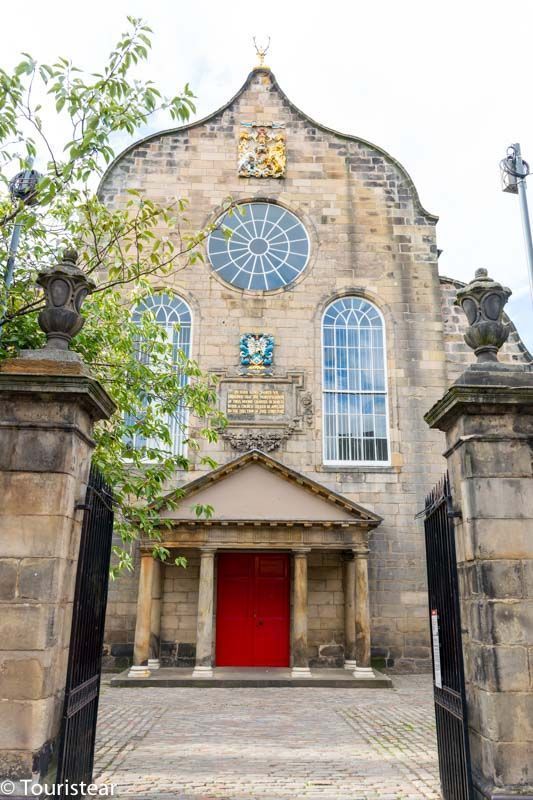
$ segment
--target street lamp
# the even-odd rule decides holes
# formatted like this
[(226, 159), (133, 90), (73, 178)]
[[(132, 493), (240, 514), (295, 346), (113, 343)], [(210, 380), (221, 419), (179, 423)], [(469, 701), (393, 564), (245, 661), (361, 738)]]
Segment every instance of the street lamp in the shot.
[[(23, 170), (15, 175), (9, 183), (9, 191), (13, 202), (21, 202), (26, 206), (32, 206), (38, 202), (37, 193), (38, 184), (42, 176), (37, 171), (32, 169), (33, 159), (31, 159), (28, 169)], [(6, 267), (4, 275), (4, 287), (5, 297), (0, 307), (0, 337), (7, 306), (9, 289), (13, 281), (16, 254), (18, 249), (22, 224), (16, 218), (10, 242)]]
[(519, 143), (514, 143), (507, 148), (507, 155), (500, 163), (502, 175), (503, 192), (518, 194), (519, 198), (528, 267), (531, 298), (533, 303), (533, 242), (529, 215), (525, 180), (530, 173), (528, 162), (522, 159), (520, 145)]

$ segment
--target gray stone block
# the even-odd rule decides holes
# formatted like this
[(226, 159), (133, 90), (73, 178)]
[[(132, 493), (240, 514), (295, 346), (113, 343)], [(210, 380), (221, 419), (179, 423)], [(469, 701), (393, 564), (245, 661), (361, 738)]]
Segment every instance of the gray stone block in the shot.
[(18, 560), (13, 559), (0, 559), (0, 601), (11, 601), (15, 599), (17, 591)]
[[(21, 599), (29, 599), (43, 601), (50, 601), (57, 597), (58, 589), (56, 579), (56, 573), (59, 561), (56, 559), (37, 558), (39, 559), (22, 559), (20, 563), (19, 586), (19, 595)], [(71, 592), (69, 596), (73, 596), (73, 587)], [(73, 573), (75, 577), (75, 569)]]

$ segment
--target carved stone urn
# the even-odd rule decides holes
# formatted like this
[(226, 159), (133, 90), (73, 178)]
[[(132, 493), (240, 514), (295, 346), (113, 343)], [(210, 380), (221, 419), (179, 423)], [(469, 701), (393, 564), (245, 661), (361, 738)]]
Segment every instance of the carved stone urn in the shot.
[(498, 361), (497, 353), (507, 339), (511, 328), (502, 321), (504, 307), (511, 293), (510, 289), (495, 281), (490, 278), (486, 269), (482, 268), (476, 270), (474, 280), (458, 291), (455, 304), (461, 306), (469, 322), (469, 326), (464, 336), (466, 342), (475, 352), (478, 363)]
[(45, 290), (46, 306), (40, 313), (38, 317), (39, 326), (46, 333), (47, 342), (43, 349), (68, 350), (70, 341), (81, 329), (85, 321), (80, 312), (83, 303), (87, 295), (95, 289), (95, 284), (77, 267), (78, 253), (73, 249), (66, 249), (61, 260), (54, 268), (39, 273), (37, 283)]

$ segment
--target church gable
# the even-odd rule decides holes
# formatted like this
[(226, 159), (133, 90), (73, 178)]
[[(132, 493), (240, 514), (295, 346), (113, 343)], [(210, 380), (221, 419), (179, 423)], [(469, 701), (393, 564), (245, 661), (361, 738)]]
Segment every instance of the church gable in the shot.
[[(151, 135), (129, 147), (110, 165), (101, 182), (99, 194), (109, 201), (137, 175), (142, 185), (146, 176), (156, 173), (172, 172), (174, 160), (176, 175), (201, 168), (201, 162), (211, 162), (227, 187), (236, 179), (237, 184), (231, 193), (233, 197), (250, 186), (256, 192), (264, 178), (292, 178), (299, 181), (360, 180), (364, 189), (372, 195), (381, 194), (386, 206), (400, 203), (405, 217), (407, 198), (412, 202), (412, 222), (417, 215), (417, 224), (434, 224), (438, 218), (423, 208), (412, 180), (403, 166), (382, 148), (354, 135), (341, 133), (313, 120), (295, 106), (284, 93), (272, 72), (265, 68), (256, 68), (250, 73), (241, 89), (223, 106), (212, 114), (188, 125)], [(259, 138), (267, 153), (266, 162), (247, 170), (250, 153), (254, 154), (257, 129), (264, 126)], [(315, 158), (301, 157), (307, 148), (315, 153)], [(216, 144), (223, 141), (225, 145), (223, 160)], [(228, 191), (221, 194), (220, 202), (227, 197)], [(247, 176), (254, 182), (246, 183)]]
[(167, 519), (196, 520), (194, 505), (211, 505), (214, 509), (213, 520), (227, 521), (248, 520), (266, 520), (282, 522), (351, 523), (358, 522), (374, 528), (380, 521), (380, 517), (355, 503), (329, 490), (259, 451), (252, 451), (183, 487), (184, 494), (177, 509), (162, 510), (161, 517)]

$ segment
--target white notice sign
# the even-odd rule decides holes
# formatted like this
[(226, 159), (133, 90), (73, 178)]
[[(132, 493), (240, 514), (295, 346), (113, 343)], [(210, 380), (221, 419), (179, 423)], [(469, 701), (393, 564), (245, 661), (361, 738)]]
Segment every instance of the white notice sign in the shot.
[(439, 621), (438, 617), (438, 613), (436, 609), (432, 609), (431, 614), (432, 638), (433, 651), (434, 669), (434, 680), (435, 684), (438, 688), (442, 688), (441, 666), (440, 659)]

